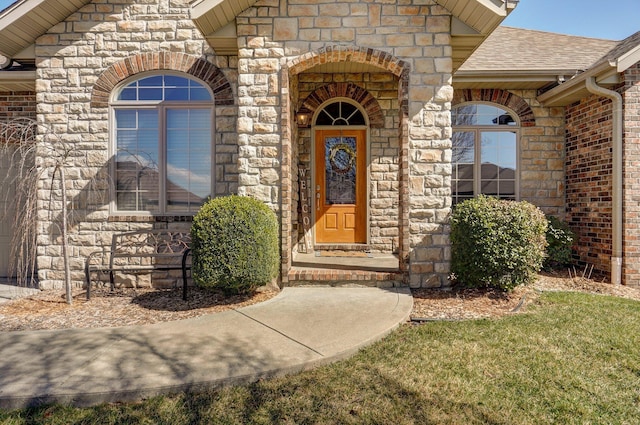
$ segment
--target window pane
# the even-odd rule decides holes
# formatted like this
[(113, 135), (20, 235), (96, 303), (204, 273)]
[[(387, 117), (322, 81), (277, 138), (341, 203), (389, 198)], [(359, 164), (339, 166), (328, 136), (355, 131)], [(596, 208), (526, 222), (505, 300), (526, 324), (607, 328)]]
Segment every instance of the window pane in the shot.
[(162, 87), (163, 83), (163, 76), (161, 75), (156, 75), (158, 76), (154, 76), (148, 77), (138, 80), (138, 85), (141, 87)]
[(138, 90), (139, 96), (138, 100), (163, 100), (163, 97), (162, 88), (141, 88)]
[(195, 211), (211, 194), (211, 137), (210, 110), (196, 109), (168, 109), (167, 114), (167, 211)]
[(188, 88), (165, 88), (165, 100), (172, 101), (184, 101), (189, 100), (189, 92)]
[(454, 126), (465, 126), (480, 125), (484, 126), (507, 125), (516, 125), (517, 121), (513, 115), (507, 111), (501, 108), (495, 106), (483, 104), (468, 104), (455, 108), (452, 112), (452, 121)]
[(116, 110), (115, 113), (116, 120), (116, 124), (117, 128), (122, 129), (129, 128), (133, 129), (137, 127), (137, 111), (133, 110)]
[(209, 101), (211, 100), (211, 96), (209, 92), (209, 91), (204, 88), (192, 88), (190, 91), (190, 100), (197, 101)]
[(452, 163), (473, 163), (475, 155), (475, 132), (464, 132), (454, 132), (452, 139), (453, 150), (452, 155)]
[(185, 129), (190, 126), (189, 119), (189, 110), (185, 109), (170, 109), (167, 114), (167, 129)]
[(473, 180), (474, 176), (474, 165), (472, 164), (459, 164), (455, 167), (457, 167), (457, 174), (456, 178), (460, 180)]
[[(159, 169), (158, 132), (158, 118), (156, 110), (143, 109), (139, 110), (128, 109), (126, 110), (116, 110), (116, 175), (115, 182), (117, 193), (117, 209), (122, 210), (134, 210), (157, 211)], [(119, 126), (125, 125), (124, 129)]]
[(124, 89), (123, 89), (118, 98), (118, 100), (137, 100), (137, 89), (134, 87), (129, 87)]
[(164, 80), (165, 86), (170, 87), (183, 87), (185, 88), (189, 86), (189, 84), (190, 80), (184, 77), (170, 75), (166, 75), (165, 77), (164, 75)]

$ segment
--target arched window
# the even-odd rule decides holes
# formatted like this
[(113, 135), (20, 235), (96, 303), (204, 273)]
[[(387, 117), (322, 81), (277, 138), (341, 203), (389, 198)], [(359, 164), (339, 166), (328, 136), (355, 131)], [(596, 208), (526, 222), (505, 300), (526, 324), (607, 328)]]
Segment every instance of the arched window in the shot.
[(460, 105), (452, 110), (453, 135), (452, 140), (452, 191), (453, 205), (480, 194), (496, 196), (502, 199), (518, 199), (518, 121), (515, 114), (495, 105), (473, 103)]
[(316, 118), (315, 125), (320, 126), (339, 126), (362, 125), (366, 125), (366, 121), (362, 112), (354, 105), (345, 101), (336, 101), (325, 106), (318, 114)]
[(115, 212), (143, 212), (155, 214), (193, 214), (212, 193), (213, 183), (213, 98), (209, 89), (196, 80), (172, 74), (157, 74), (136, 79), (116, 90), (111, 104), (113, 123), (113, 134), (115, 205)]

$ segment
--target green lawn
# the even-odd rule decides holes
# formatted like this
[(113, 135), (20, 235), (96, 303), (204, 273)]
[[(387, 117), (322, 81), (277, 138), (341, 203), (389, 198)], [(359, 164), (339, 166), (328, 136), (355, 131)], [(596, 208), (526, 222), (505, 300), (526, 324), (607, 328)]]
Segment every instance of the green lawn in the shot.
[(618, 298), (572, 293), (548, 293), (525, 314), (494, 320), (428, 323), (418, 326), (404, 326), (382, 341), (362, 351), (351, 359), (301, 374), (203, 394), (192, 394), (153, 398), (142, 403), (107, 405), (84, 409), (55, 406), (0, 413), (1, 424), (245, 424), (341, 424), (345, 423), (398, 424), (636, 424), (640, 419), (640, 303)]

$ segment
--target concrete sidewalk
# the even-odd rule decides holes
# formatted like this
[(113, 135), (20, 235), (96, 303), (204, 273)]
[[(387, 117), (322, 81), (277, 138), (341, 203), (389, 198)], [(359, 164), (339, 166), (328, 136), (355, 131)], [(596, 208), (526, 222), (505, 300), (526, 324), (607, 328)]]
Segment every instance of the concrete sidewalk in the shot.
[(7, 302), (11, 300), (28, 296), (40, 291), (37, 289), (18, 286), (0, 283), (0, 304)]
[(381, 338), (408, 319), (412, 306), (412, 298), (408, 288), (391, 288), (300, 287), (285, 289), (276, 297), (266, 302), (235, 310), (184, 320), (153, 325), (112, 328), (0, 333), (0, 408), (14, 408), (51, 402), (87, 405), (103, 402), (134, 400), (159, 394), (216, 387), (225, 384), (255, 381), (259, 378), (294, 372), (346, 357), (360, 348)]

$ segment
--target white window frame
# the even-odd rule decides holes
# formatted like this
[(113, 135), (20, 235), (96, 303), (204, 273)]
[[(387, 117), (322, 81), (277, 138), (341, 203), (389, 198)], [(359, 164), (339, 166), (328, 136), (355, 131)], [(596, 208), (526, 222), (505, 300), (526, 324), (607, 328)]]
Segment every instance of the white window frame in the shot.
[[(111, 182), (109, 192), (110, 199), (109, 206), (110, 215), (153, 216), (194, 216), (197, 211), (167, 211), (167, 193), (166, 189), (167, 169), (166, 110), (171, 109), (210, 109), (211, 135), (210, 148), (211, 156), (210, 177), (211, 197), (215, 196), (215, 175), (216, 171), (215, 160), (216, 156), (215, 149), (215, 108), (214, 95), (210, 87), (202, 81), (190, 75), (177, 72), (166, 71), (162, 72), (155, 72), (141, 73), (125, 80), (113, 89), (109, 106), (109, 174)], [(116, 122), (116, 110), (124, 110), (127, 109), (137, 110), (148, 109), (158, 111), (158, 127), (159, 135), (158, 146), (159, 178), (158, 211), (140, 210), (119, 210), (117, 205), (116, 156), (117, 151)], [(212, 101), (183, 101), (147, 100), (143, 101), (135, 100), (116, 100), (122, 89), (137, 80), (160, 75), (169, 75), (189, 79), (199, 84), (208, 90)]]
[[(480, 195), (482, 190), (481, 185), (482, 181), (481, 176), (481, 167), (482, 163), (481, 152), (481, 134), (484, 132), (492, 132), (496, 133), (500, 132), (511, 133), (515, 134), (516, 140), (516, 163), (514, 196), (515, 200), (520, 200), (520, 189), (521, 157), (520, 153), (521, 149), (520, 124), (519, 116), (511, 109), (499, 104), (488, 102), (465, 102), (454, 106), (453, 109), (456, 109), (471, 105), (486, 105), (498, 108), (510, 114), (515, 119), (515, 125), (509, 125), (502, 124), (490, 125), (452, 125), (452, 131), (454, 134), (458, 132), (470, 132), (474, 133), (474, 170), (473, 183), (474, 197)], [(453, 190), (453, 183), (455, 180), (452, 175), (452, 202), (455, 197)], [(452, 160), (452, 165), (456, 164)]]

